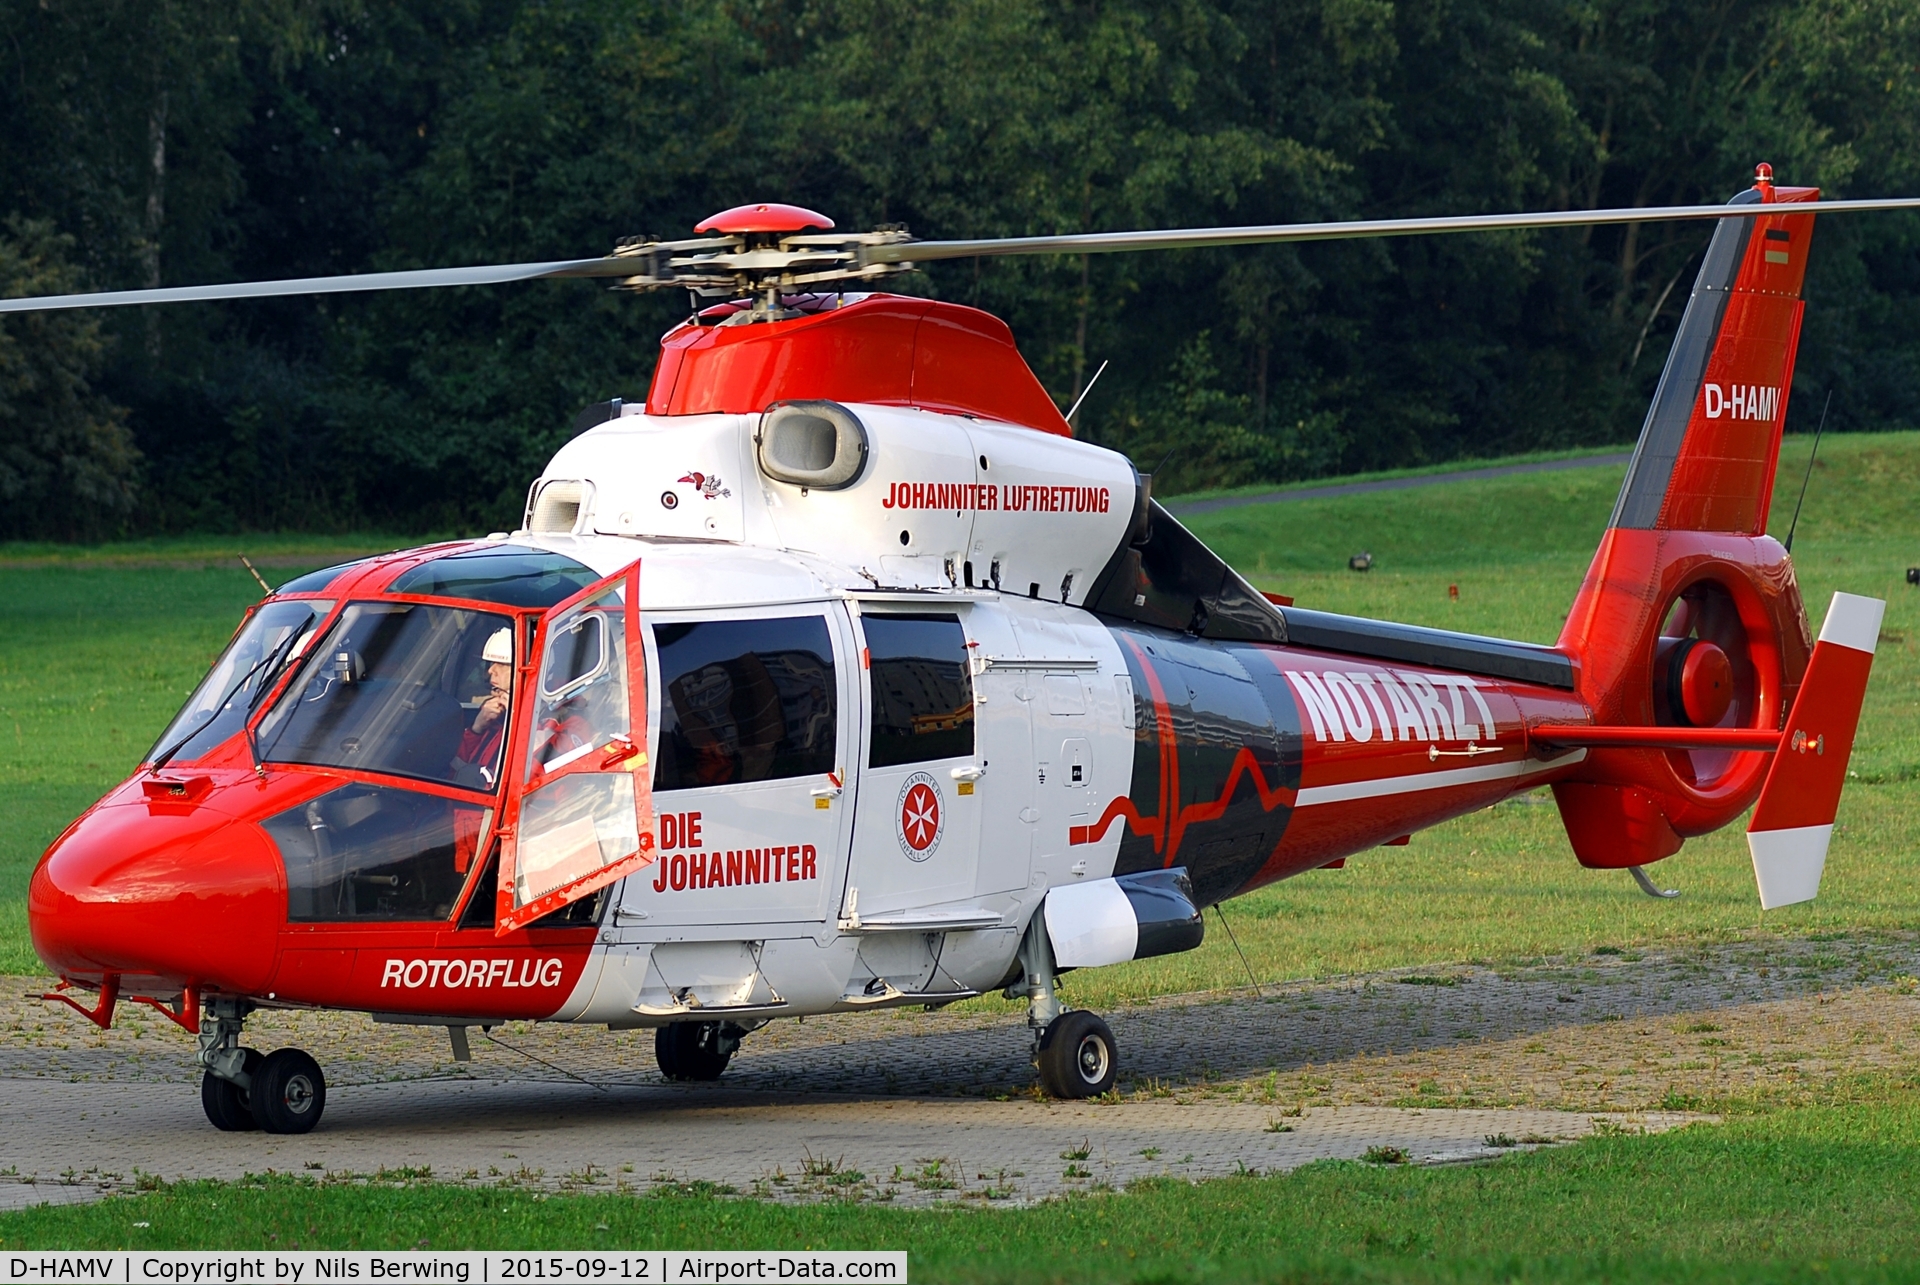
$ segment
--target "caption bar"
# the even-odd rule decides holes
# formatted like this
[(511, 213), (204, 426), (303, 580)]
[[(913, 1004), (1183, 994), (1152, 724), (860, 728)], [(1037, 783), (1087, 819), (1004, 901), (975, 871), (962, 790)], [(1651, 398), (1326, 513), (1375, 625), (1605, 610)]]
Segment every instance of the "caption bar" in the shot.
[(284, 1251), (14, 1252), (0, 1258), (6, 1285), (400, 1285), (423, 1282), (456, 1285), (572, 1285), (579, 1283), (654, 1285), (689, 1282), (723, 1285), (734, 1282), (849, 1281), (899, 1283), (908, 1281), (906, 1251), (694, 1251), (519, 1253), (471, 1251), (324, 1252)]

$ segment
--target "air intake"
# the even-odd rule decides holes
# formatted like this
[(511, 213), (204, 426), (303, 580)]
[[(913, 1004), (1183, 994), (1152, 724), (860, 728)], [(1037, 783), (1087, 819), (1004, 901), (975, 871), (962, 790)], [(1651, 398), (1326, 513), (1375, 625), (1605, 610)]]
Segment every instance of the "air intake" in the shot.
[(812, 489), (837, 490), (851, 486), (861, 475), (869, 453), (867, 433), (860, 420), (847, 408), (833, 401), (794, 401), (774, 406), (763, 418), (757, 440), (760, 471), (776, 480)]
[(530, 532), (548, 534), (573, 534), (578, 528), (581, 516), (587, 506), (593, 490), (588, 482), (570, 480), (553, 480), (540, 485), (530, 506), (527, 527)]

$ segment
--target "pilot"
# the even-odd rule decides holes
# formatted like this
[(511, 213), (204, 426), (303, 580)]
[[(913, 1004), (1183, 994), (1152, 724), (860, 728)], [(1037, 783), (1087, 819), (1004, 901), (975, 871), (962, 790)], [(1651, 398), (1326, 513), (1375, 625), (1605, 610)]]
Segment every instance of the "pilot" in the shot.
[(473, 723), (462, 735), (458, 753), (452, 767), (458, 779), (477, 788), (491, 789), (495, 784), (501, 745), (509, 723), (512, 668), (512, 629), (503, 626), (489, 637), (482, 652), (489, 682), (490, 691), (477, 710)]

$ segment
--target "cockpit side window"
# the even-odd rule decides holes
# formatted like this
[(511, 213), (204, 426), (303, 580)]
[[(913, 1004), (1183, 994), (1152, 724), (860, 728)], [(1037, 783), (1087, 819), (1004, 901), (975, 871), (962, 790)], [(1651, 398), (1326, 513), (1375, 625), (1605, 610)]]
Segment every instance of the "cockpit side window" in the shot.
[(281, 854), (287, 875), (289, 922), (429, 921), (449, 918), (477, 854), (490, 843), (494, 809), (398, 788), (354, 782), (275, 816), (262, 823)]
[(514, 631), (509, 617), (466, 609), (406, 603), (370, 602), (349, 604), (258, 730), (258, 747), (262, 761), (350, 768), (424, 779), (477, 790), (495, 789), (507, 721), (506, 698), (493, 676), (502, 672), (495, 655), (511, 656)]

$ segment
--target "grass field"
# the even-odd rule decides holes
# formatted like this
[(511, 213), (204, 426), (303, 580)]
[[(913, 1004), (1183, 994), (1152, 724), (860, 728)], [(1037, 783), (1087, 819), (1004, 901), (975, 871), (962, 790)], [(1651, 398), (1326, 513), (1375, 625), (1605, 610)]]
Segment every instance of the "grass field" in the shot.
[(101, 1204), (0, 1214), (0, 1251), (27, 1248), (766, 1248), (907, 1249), (912, 1281), (1221, 1282), (1280, 1280), (1427, 1281), (1526, 1280), (1640, 1282), (1747, 1280), (1910, 1280), (1920, 1276), (1920, 1186), (1911, 1161), (1920, 1138), (1920, 1111), (1905, 1092), (1899, 1100), (1798, 1109), (1650, 1137), (1613, 1136), (1467, 1168), (1428, 1169), (1326, 1161), (1284, 1175), (1137, 1183), (1123, 1195), (1078, 1196), (1024, 1209), (954, 1208), (920, 1211), (836, 1202), (797, 1206), (737, 1199), (709, 1190), (660, 1189), (650, 1194), (545, 1195), (505, 1189), (470, 1190), (420, 1180), (307, 1182), (280, 1177), (235, 1184), (184, 1184)]
[[(1892, 1280), (1920, 1276), (1920, 1183), (1911, 1160), (1920, 1141), (1920, 1097), (1903, 1081), (1857, 1082), (1834, 1105), (1786, 1109), (1655, 1137), (1608, 1137), (1462, 1170), (1343, 1164), (1200, 1184), (1158, 1183), (1021, 1210), (900, 1211), (872, 1205), (777, 1206), (712, 1193), (560, 1195), (455, 1189), (427, 1181), (185, 1184), (91, 1206), (0, 1214), (0, 1250), (36, 1246), (907, 1247), (915, 1280)], [(1586, 872), (1574, 863), (1552, 807), (1531, 796), (1237, 901), (1227, 911), (1262, 979), (1770, 932), (1803, 933), (1910, 927), (1920, 915), (1912, 855), (1920, 845), (1920, 592), (1902, 584), (1903, 568), (1920, 563), (1920, 433), (1826, 440), (1796, 542), (1802, 585), (1816, 617), (1836, 587), (1889, 598), (1887, 622), (1821, 900), (1762, 917), (1737, 828), (1691, 843), (1661, 871), (1686, 893), (1677, 903), (1644, 899), (1621, 874)], [(276, 539), (156, 543), (91, 551), (0, 545), (0, 973), (33, 971), (21, 899), (32, 862), (62, 825), (135, 763), (259, 592), (234, 554), (270, 555), (278, 578), (392, 542)], [(1192, 519), (1194, 529), (1259, 582), (1311, 606), (1542, 641), (1552, 641), (1618, 488), (1620, 469), (1606, 467), (1217, 512)], [(1098, 1009), (1143, 995), (1236, 986), (1245, 972), (1221, 933), (1198, 952), (1070, 978), (1074, 1002)], [(1773, 528), (1783, 531), (1808, 443), (1789, 441)], [(1344, 571), (1346, 556), (1366, 548), (1378, 567), (1365, 577)]]
[[(1824, 441), (1795, 546), (1803, 589), (1816, 619), (1834, 588), (1888, 598), (1886, 625), (1821, 899), (1761, 916), (1739, 826), (1691, 842), (1661, 870), (1685, 895), (1672, 903), (1644, 898), (1622, 873), (1584, 871), (1574, 862), (1550, 799), (1542, 792), (1419, 834), (1409, 847), (1376, 850), (1230, 903), (1226, 913), (1261, 980), (1752, 932), (1910, 926), (1920, 919), (1920, 887), (1911, 858), (1920, 845), (1920, 592), (1903, 584), (1904, 568), (1920, 562), (1920, 434), (1837, 436)], [(187, 540), (81, 551), (45, 546), (0, 546), (0, 972), (33, 972), (22, 898), (33, 862), (58, 829), (131, 768), (204, 671), (259, 588), (237, 561), (239, 551), (273, 557), (276, 579), (394, 541), (272, 538)], [(1291, 593), (1303, 605), (1538, 641), (1553, 641), (1619, 488), (1620, 468), (1602, 467), (1228, 510), (1193, 518), (1194, 529), (1263, 587)], [(1221, 932), (1196, 952), (1070, 977), (1073, 1002), (1099, 1009), (1133, 998), (1244, 984), (1246, 972)], [(1784, 532), (1810, 442), (1797, 437), (1786, 444), (1772, 527)], [(1344, 569), (1349, 553), (1372, 551), (1377, 569), (1363, 576)]]

